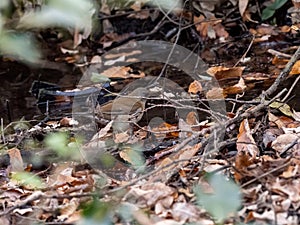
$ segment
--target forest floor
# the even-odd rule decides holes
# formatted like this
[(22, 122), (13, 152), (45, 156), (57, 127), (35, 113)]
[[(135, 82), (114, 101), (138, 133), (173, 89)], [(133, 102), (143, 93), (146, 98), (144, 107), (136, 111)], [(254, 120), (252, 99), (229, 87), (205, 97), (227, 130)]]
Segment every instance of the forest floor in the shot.
[(0, 63), (0, 74), (4, 84), (0, 87), (1, 99), (0, 203), (0, 224), (139, 224), (143, 225), (178, 224), (269, 224), (288, 225), (300, 223), (300, 104), (299, 83), (300, 75), (299, 20), (293, 10), (298, 10), (298, 6), (291, 1), (264, 1), (257, 3), (239, 0), (201, 3), (194, 1), (180, 9), (169, 12), (158, 7), (135, 3), (126, 8), (102, 4), (95, 21), (93, 30), (81, 32), (75, 30), (65, 35), (61, 30), (53, 28), (36, 31), (44, 58), (38, 66), (31, 67), (13, 60), (8, 56), (2, 56)]

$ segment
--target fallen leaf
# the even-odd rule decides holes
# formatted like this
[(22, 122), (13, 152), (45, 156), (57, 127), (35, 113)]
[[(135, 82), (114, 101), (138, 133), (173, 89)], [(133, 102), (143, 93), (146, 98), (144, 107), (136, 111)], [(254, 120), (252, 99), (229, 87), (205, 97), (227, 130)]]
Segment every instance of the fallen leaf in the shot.
[[(272, 143), (271, 147), (276, 150), (279, 154), (284, 150), (285, 150), (286, 146), (287, 146), (298, 140), (299, 140), (299, 136), (295, 134), (281, 134), (283, 135), (279, 135)], [(300, 144), (299, 142), (298, 144), (294, 145), (291, 149), (297, 150), (299, 148)]]
[(287, 170), (282, 173), (283, 174), (279, 176), (281, 177), (286, 178), (291, 178), (295, 177), (299, 169), (299, 165), (291, 166), (292, 165), (288, 166)]
[(237, 142), (237, 152), (238, 150), (235, 160), (235, 166), (239, 172), (236, 172), (234, 176), (236, 180), (237, 181), (238, 181), (243, 177), (242, 174), (243, 172), (247, 172), (247, 167), (253, 164), (254, 160), (255, 160), (259, 153), (259, 150), (251, 134), (248, 120), (244, 119), (240, 125), (238, 137)]
[(60, 123), (59, 121), (60, 126), (67, 127), (71, 126), (75, 126), (79, 124), (78, 121), (77, 121), (72, 118), (67, 117), (63, 117), (60, 121)]
[(280, 118), (269, 112), (268, 114), (269, 120), (269, 121), (274, 123), (278, 126), (277, 127), (281, 129), (283, 127), (285, 127), (285, 123), (283, 123), (280, 119)]
[(108, 69), (102, 72), (101, 75), (107, 76), (109, 78), (125, 78), (123, 79), (132, 78), (138, 78), (145, 77), (145, 74), (142, 72), (139, 73), (141, 74), (136, 74), (132, 73), (131, 74), (132, 70), (130, 67), (120, 66), (114, 66), (116, 67), (111, 67)]
[(227, 96), (226, 95), (223, 90), (223, 89), (219, 87), (215, 87), (211, 89), (212, 90), (207, 91), (206, 96), (207, 99), (223, 99)]
[(238, 83), (232, 86), (225, 88), (224, 87), (224, 92), (226, 95), (239, 94), (244, 92), (247, 87), (245, 84), (244, 80), (242, 77), (240, 78)]
[(24, 170), (24, 165), (22, 157), (19, 149), (15, 148), (13, 148), (6, 151), (8, 152), (10, 159), (10, 172), (20, 172)]
[(276, 101), (275, 101), (273, 102), (272, 102), (269, 106), (274, 109), (277, 109), (285, 115), (291, 117), (295, 116), (294, 115), (294, 114), (291, 109), (290, 106), (285, 103), (280, 102)]
[(211, 67), (206, 71), (209, 75), (213, 76), (218, 80), (230, 78), (240, 78), (242, 75), (243, 71), (245, 67), (231, 67), (231, 68), (220, 66), (216, 66), (218, 67)]
[(200, 82), (196, 80), (192, 82), (189, 86), (188, 92), (194, 94), (196, 94), (202, 91), (202, 86)]
[(223, 25), (221, 24), (222, 20), (218, 19), (217, 19), (213, 16), (212, 15), (209, 19), (211, 20), (207, 20), (203, 15), (198, 16), (200, 17), (194, 16), (194, 20), (196, 29), (202, 38), (205, 39), (207, 38), (214, 39), (218, 37), (222, 37), (226, 38), (230, 35), (229, 34), (225, 29)]
[(239, 11), (242, 17), (243, 17), (244, 14), (248, 5), (249, 0), (240, 0), (238, 1), (239, 5)]

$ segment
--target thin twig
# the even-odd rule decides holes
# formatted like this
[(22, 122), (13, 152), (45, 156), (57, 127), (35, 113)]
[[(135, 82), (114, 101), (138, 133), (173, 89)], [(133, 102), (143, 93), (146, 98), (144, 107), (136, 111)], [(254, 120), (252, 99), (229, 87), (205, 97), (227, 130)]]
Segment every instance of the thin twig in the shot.
[(260, 175), (261, 176), (258, 176), (247, 182), (241, 185), (240, 188), (244, 188), (249, 185), (256, 181), (262, 179), (260, 178), (266, 177), (266, 176), (275, 172), (289, 165), (290, 163), (290, 157), (285, 164), (284, 162), (284, 164), (269, 171)]
[(295, 146), (297, 143), (298, 145), (298, 140), (297, 139), (287, 145), (280, 154), (280, 157), (283, 157), (287, 152), (289, 150)]
[(286, 65), (284, 69), (282, 71), (278, 76), (272, 85), (263, 93), (262, 93), (261, 97), (264, 98), (273, 94), (278, 88), (283, 81), (284, 80), (286, 79), (294, 64), (295, 64), (299, 57), (300, 53), (300, 47), (298, 47), (298, 48), (290, 60)]
[(273, 49), (268, 49), (267, 52), (278, 57), (279, 56), (287, 58), (291, 58), (292, 56), (288, 54), (282, 53)]
[(285, 102), (286, 101), (288, 97), (291, 93), (298, 82), (300, 78), (300, 75), (298, 75), (298, 76), (290, 88), (288, 92), (284, 98), (283, 97), (282, 102)]
[(6, 143), (4, 132), (4, 127), (3, 118), (1, 118), (1, 134), (4, 146)]
[(252, 39), (247, 49), (240, 59), (238, 60), (234, 66), (235, 67), (244, 59), (250, 50), (253, 44), (255, 37), (255, 35), (253, 35)]

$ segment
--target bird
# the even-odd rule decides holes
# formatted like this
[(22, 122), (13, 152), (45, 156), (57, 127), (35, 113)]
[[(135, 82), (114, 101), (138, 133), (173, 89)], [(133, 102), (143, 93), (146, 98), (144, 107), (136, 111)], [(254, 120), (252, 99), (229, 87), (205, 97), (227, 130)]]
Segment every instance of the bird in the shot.
[(129, 128), (129, 124), (136, 123), (140, 121), (143, 115), (145, 107), (146, 102), (146, 98), (148, 94), (148, 89), (141, 87), (139, 87), (129, 93), (125, 95), (121, 95), (126, 92), (123, 92), (115, 99), (101, 105), (97, 105), (96, 110), (95, 108), (95, 113), (98, 118), (103, 118), (106, 120), (113, 120), (115, 129), (122, 131), (124, 131)]

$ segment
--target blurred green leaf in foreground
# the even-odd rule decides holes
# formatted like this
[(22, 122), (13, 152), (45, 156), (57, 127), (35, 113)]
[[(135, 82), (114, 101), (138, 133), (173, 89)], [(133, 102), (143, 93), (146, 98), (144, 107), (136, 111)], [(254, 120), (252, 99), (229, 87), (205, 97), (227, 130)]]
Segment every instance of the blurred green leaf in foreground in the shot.
[(54, 28), (61, 27), (70, 30), (74, 30), (76, 29), (83, 32), (86, 38), (90, 33), (92, 28), (92, 18), (96, 8), (93, 4), (91, 0), (51, 0), (47, 1), (47, 4), (43, 4), (40, 9), (26, 9), (17, 26), (8, 28), (5, 26), (9, 19), (4, 16), (6, 10), (10, 5), (8, 0), (0, 0), (0, 55), (4, 55), (10, 58), (14, 58), (27, 63), (38, 63), (41, 55), (31, 35), (23, 29), (38, 28)]
[[(209, 183), (213, 193), (207, 193), (202, 187), (198, 186), (194, 190), (196, 194), (198, 203), (205, 208), (206, 211), (210, 213), (215, 221), (219, 223), (223, 222), (231, 213), (236, 213), (239, 208), (241, 204), (241, 196), (239, 187), (232, 181), (228, 180), (222, 175), (218, 174), (213, 174), (209, 179)], [(208, 191), (211, 192), (211, 190)]]
[(92, 17), (95, 11), (95, 7), (90, 0), (49, 0), (47, 5), (42, 5), (41, 10), (31, 11), (25, 14), (20, 20), (19, 27), (33, 28), (63, 27), (66, 28), (73, 28), (84, 29), (92, 24)]

